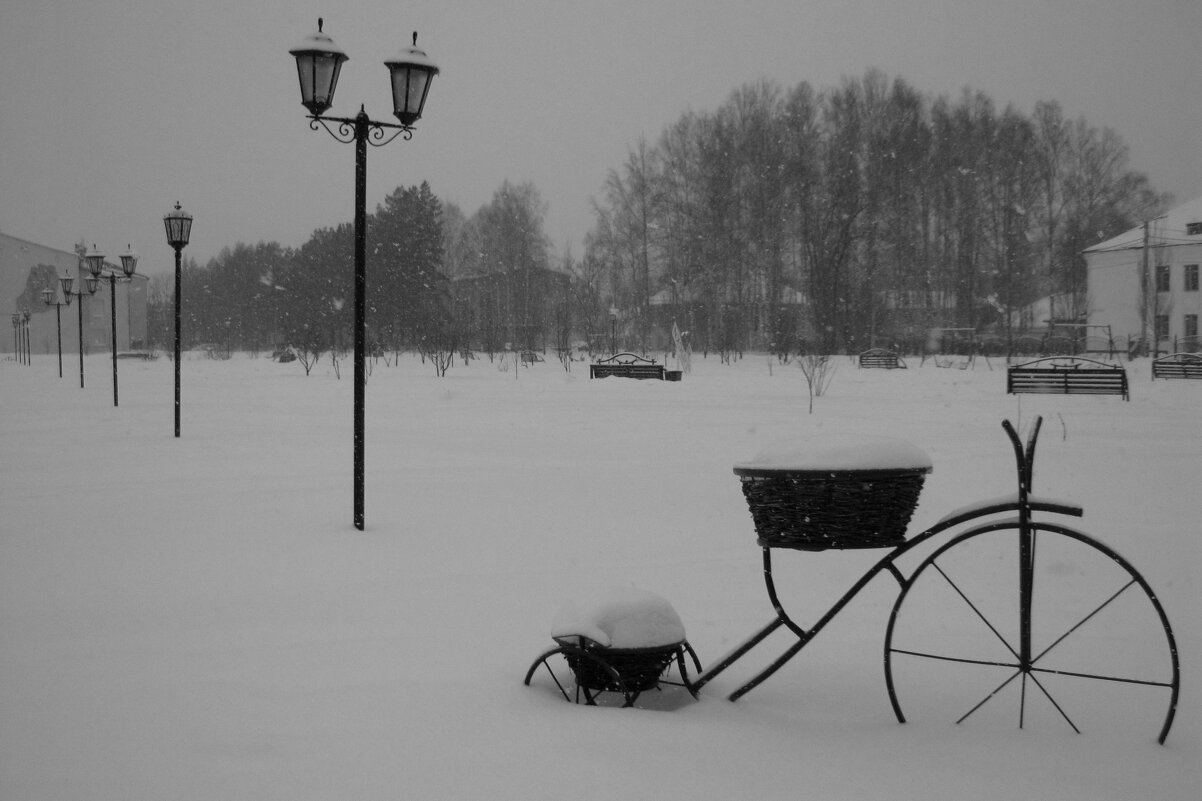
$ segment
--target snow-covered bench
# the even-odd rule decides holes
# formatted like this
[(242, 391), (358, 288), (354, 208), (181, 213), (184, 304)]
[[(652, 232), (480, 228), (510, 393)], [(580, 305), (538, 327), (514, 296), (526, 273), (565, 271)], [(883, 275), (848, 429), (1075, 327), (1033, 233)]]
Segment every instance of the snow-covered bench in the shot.
[(858, 354), (858, 367), (863, 368), (881, 368), (888, 369), (907, 368), (896, 352), (881, 348), (873, 348)]
[(1152, 360), (1152, 379), (1160, 378), (1202, 379), (1202, 354), (1192, 353), (1174, 353)]
[(1124, 400), (1129, 400), (1127, 376), (1123, 366), (1077, 357), (1046, 357), (1021, 364), (1009, 366), (1007, 373), (1007, 393), (1064, 394), (1106, 394), (1121, 395)]
[(665, 379), (665, 368), (653, 360), (630, 353), (621, 353), (594, 363), (590, 365), (590, 378), (599, 378), (614, 376), (641, 379)]

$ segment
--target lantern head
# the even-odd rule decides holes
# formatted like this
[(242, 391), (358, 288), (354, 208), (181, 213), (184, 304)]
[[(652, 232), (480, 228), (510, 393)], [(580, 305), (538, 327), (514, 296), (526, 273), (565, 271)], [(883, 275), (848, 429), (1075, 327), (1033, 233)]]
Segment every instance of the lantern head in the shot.
[(417, 33), (413, 32), (413, 45), (401, 49), (396, 56), (384, 62), (390, 71), (394, 109), (394, 114), (404, 126), (410, 126), (421, 117), (433, 76), (439, 73), (439, 67), (429, 58), (425, 52), (416, 46)]
[(300, 45), (289, 51), (296, 61), (303, 104), (313, 116), (319, 116), (331, 106), (342, 63), (349, 59), (347, 54), (322, 31), (323, 20), (319, 18), (317, 32), (307, 37)]

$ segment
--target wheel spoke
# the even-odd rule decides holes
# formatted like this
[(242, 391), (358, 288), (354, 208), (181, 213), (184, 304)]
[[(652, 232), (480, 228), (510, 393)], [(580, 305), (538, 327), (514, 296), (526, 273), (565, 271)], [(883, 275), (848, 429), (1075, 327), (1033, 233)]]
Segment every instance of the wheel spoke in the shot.
[(1126, 584), (1070, 628), (1054, 641), (1039, 654), (1032, 659), (1032, 664), (1036, 663), (1067, 638), (1100, 612), (1129, 588), (1137, 583), (1131, 578)]
[(934, 653), (917, 651), (899, 648), (890, 648), (891, 653), (903, 654), (920, 658), (986, 666), (1013, 668), (1017, 669), (1018, 665), (1016, 663), (948, 656)]
[[(1052, 696), (1043, 684), (1032, 673), (1028, 672), (1027, 675), (1043, 694), (1072, 729), (1075, 733), (1080, 734), (1080, 730), (1056, 700)], [(1025, 705), (1025, 695), (1024, 697), (1024, 707)]]
[(991, 692), (989, 693), (979, 702), (960, 718), (956, 720), (956, 724), (960, 724), (998, 694), (1003, 689), (1016, 677), (1020, 675), (1023, 671), (1017, 670), (1007, 678)]
[(980, 610), (942, 568), (935, 561), (930, 565), (937, 571), (977, 616), (989, 629), (1013, 656), (1016, 660), (1020, 659), (1019, 655), (994, 625)]
[(1053, 675), (1057, 675), (1092, 680), (1170, 688), (1174, 686), (1171, 681), (1157, 681), (1110, 675), (1079, 672), (1036, 667), (1032, 666), (1031, 671)]

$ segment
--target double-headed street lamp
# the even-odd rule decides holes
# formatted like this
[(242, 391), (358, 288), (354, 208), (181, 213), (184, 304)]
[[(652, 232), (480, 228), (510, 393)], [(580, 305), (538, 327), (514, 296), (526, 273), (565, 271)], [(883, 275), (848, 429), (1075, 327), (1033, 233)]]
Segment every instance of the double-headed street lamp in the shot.
[[(128, 245), (126, 250), (120, 257), (124, 277), (119, 280), (116, 271), (110, 270), (107, 276), (109, 283), (111, 314), (111, 330), (113, 391), (114, 407), (118, 406), (118, 380), (115, 289), (118, 281), (130, 282), (136, 271), (137, 256)], [(85, 257), (89, 271), (94, 279), (101, 279), (104, 268), (104, 255), (93, 246), (92, 250), (87, 253)]]
[(181, 288), (182, 276), (181, 257), (182, 249), (188, 244), (193, 217), (182, 209), (177, 201), (173, 210), (163, 217), (168, 244), (173, 248), (175, 255), (174, 317), (174, 437), (180, 438), (180, 367), (181, 333)]
[[(72, 296), (79, 298), (78, 308), (79, 341), (80, 388), (84, 388), (84, 354), (83, 333), (84, 329), (83, 314), (83, 301), (86, 296), (91, 296), (96, 292), (98, 285), (98, 278), (89, 276), (82, 279), (83, 288), (72, 291), (74, 284), (74, 278), (69, 275), (60, 278), (61, 285), (66, 304), (70, 305)], [(83, 294), (85, 289), (87, 294)]]
[(390, 72), (394, 112), (401, 125), (370, 120), (362, 106), (354, 118), (321, 116), (331, 107), (341, 67), (349, 56), (322, 31), (322, 22), (319, 18), (317, 31), (290, 52), (296, 60), (303, 105), (309, 110), (310, 127), (316, 131), (320, 124), (334, 139), (345, 144), (354, 143), (356, 151), (354, 234), (355, 260), (354, 379), (354, 526), (364, 530), (364, 420), (366, 371), (365, 366), (366, 337), (365, 328), (366, 302), (365, 234), (366, 222), (366, 144), (381, 147), (401, 136), (406, 140), (412, 139), (413, 125), (421, 116), (432, 79), (440, 70), (427, 55), (416, 46), (417, 33), (413, 33), (413, 43), (385, 62)]
[(44, 302), (47, 306), (53, 305), (56, 309), (56, 322), (58, 354), (59, 377), (63, 378), (62, 353), (61, 318), (61, 307), (67, 304), (67, 300), (59, 301), (56, 288), (47, 288), (40, 291)]

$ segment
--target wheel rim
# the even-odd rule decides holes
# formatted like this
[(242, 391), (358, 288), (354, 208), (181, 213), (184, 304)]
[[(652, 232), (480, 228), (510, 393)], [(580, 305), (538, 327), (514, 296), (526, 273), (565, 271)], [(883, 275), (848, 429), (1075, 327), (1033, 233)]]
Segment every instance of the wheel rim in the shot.
[(1056, 524), (1031, 524), (1029, 626), (1022, 625), (1020, 530), (1016, 521), (981, 526), (955, 537), (926, 558), (913, 573), (896, 600), (887, 626), (884, 657), (887, 689), (898, 721), (906, 721), (901, 702), (916, 715), (925, 703), (937, 707), (958, 724), (1001, 719), (1025, 727), (1057, 721), (1075, 731), (1126, 724), (1159, 726), (1158, 742), (1163, 743), (1173, 722), (1179, 687), (1179, 669), (1174, 636), (1160, 602), (1144, 578), (1114, 550), (1083, 533)]
[[(617, 671), (590, 651), (574, 646), (560, 646), (547, 652), (534, 661), (527, 673), (524, 682), (528, 687), (536, 676), (545, 676), (564, 699), (572, 703), (595, 706), (609, 696), (621, 700), (621, 706), (631, 706), (640, 693), (627, 691), (626, 687)], [(599, 676), (604, 678), (605, 687), (591, 686), (580, 683), (572, 665), (574, 661), (579, 669), (581, 665), (594, 679)]]

